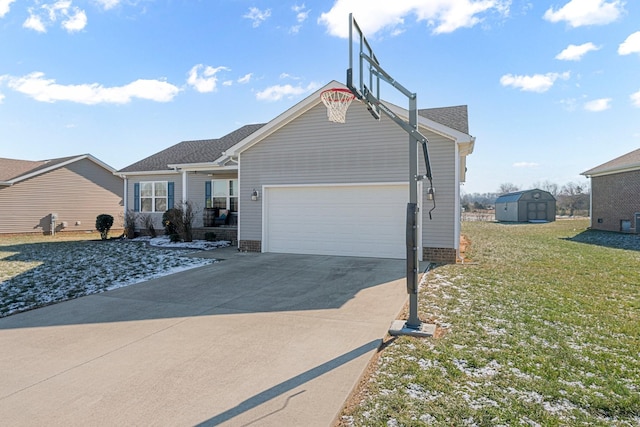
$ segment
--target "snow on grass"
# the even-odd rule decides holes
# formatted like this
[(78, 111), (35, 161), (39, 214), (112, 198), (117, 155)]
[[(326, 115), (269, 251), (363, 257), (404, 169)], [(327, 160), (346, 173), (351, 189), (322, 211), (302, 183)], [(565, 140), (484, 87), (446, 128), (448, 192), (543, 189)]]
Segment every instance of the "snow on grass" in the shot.
[(173, 243), (165, 236), (154, 238), (141, 238), (130, 240), (114, 240), (102, 241), (88, 240), (66, 241), (50, 241), (6, 244), (0, 239), (0, 317), (62, 301), (114, 289), (209, 264), (216, 260), (187, 256), (197, 250), (205, 250), (228, 246), (230, 242), (215, 242), (201, 241)]
[(640, 426), (640, 269), (640, 240), (637, 236), (585, 231), (572, 223), (559, 221), (551, 224), (505, 226), (498, 224), (466, 223), (464, 228), (472, 243), (474, 265), (439, 267), (429, 272), (420, 289), (419, 310), (420, 316), (439, 327), (439, 337), (430, 339), (399, 337), (386, 346), (367, 385), (360, 403), (344, 414), (343, 425), (358, 426), (386, 425), (390, 420), (397, 426), (506, 425), (573, 425)]

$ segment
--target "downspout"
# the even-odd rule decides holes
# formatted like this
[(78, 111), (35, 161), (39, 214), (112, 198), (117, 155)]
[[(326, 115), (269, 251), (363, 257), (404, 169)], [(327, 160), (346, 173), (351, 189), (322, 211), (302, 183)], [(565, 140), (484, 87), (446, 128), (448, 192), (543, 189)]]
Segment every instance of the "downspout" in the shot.
[(187, 172), (184, 170), (182, 170), (182, 205), (184, 206), (187, 202)]
[(120, 175), (124, 180), (124, 193), (123, 191), (124, 199), (123, 205), (124, 207), (124, 213), (125, 217), (128, 210), (128, 205), (129, 207), (128, 200), (128, 178), (125, 176)]

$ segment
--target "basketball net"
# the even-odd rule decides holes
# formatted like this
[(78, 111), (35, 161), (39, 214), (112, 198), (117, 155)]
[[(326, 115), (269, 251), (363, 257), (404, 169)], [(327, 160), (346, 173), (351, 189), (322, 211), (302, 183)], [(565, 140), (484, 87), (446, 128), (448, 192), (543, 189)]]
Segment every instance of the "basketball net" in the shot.
[(339, 88), (334, 88), (323, 91), (320, 95), (322, 102), (326, 106), (328, 119), (330, 121), (338, 123), (346, 123), (346, 113), (351, 103), (355, 97), (351, 90)]

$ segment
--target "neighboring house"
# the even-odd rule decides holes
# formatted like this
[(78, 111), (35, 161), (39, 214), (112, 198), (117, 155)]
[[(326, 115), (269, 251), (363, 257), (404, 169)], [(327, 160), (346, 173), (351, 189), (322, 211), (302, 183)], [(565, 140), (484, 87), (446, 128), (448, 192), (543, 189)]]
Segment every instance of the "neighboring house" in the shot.
[(590, 178), (591, 186), (591, 199), (590, 204), (591, 228), (599, 230), (630, 232), (640, 233), (640, 148), (582, 173), (586, 177)]
[(99, 214), (109, 214), (114, 216), (114, 228), (117, 228), (118, 218), (122, 216), (123, 198), (123, 179), (114, 175), (115, 170), (89, 154), (39, 161), (31, 161), (0, 158), (0, 233), (39, 233), (50, 234), (62, 231), (94, 231), (96, 218)]
[[(327, 112), (319, 97), (320, 91), (333, 87), (345, 87), (333, 81), (266, 124), (247, 125), (219, 139), (182, 142), (118, 171), (125, 180), (126, 209), (152, 214), (158, 227), (164, 210), (172, 205), (189, 201), (198, 213), (193, 227), (201, 227), (224, 211), (230, 212), (225, 226), (215, 229), (216, 233), (231, 230), (236, 233), (238, 249), (247, 251), (399, 258), (406, 257), (405, 240), (406, 204), (408, 200), (409, 135), (385, 116), (379, 121), (374, 120), (364, 105), (356, 101), (350, 106), (345, 125), (327, 121)], [(421, 185), (421, 208), (420, 225), (424, 259), (443, 262), (455, 262), (458, 254), (460, 231), (460, 183), (465, 180), (466, 156), (473, 151), (475, 138), (469, 135), (466, 106), (419, 110), (419, 129), (430, 141), (429, 149), (437, 204), (429, 221), (429, 212), (433, 206), (426, 196), (427, 184)], [(407, 110), (389, 104), (390, 109), (400, 116), (407, 118)], [(420, 171), (424, 174), (424, 163), (420, 154)]]
[(535, 189), (520, 191), (502, 195), (497, 198), (495, 204), (495, 220), (502, 222), (538, 222), (542, 221), (547, 222), (555, 221), (556, 209), (556, 200), (552, 194), (546, 191)]

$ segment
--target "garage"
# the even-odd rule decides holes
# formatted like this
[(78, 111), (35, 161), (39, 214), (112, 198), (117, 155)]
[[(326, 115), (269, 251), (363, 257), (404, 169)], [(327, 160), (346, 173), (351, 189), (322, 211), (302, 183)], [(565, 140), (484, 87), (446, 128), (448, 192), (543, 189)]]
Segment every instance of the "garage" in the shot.
[(404, 259), (406, 255), (405, 242), (406, 205), (408, 201), (408, 185), (400, 183), (386, 184), (287, 186), (266, 186), (263, 190), (264, 196), (263, 215), (263, 252), (269, 252), (390, 258)]

